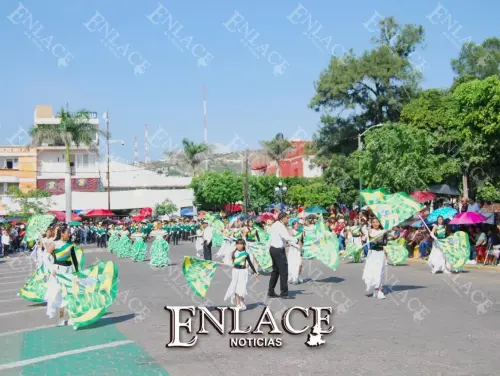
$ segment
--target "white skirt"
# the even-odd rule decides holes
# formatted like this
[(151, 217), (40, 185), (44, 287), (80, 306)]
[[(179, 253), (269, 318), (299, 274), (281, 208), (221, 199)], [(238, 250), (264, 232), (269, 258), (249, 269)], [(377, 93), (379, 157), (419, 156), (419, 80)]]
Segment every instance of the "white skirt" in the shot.
[(195, 241), (195, 246), (197, 254), (198, 255), (202, 254), (203, 252), (203, 239), (201, 237), (197, 237), (197, 239)]
[(234, 242), (230, 241), (226, 241), (221, 248), (222, 253), (223, 263), (227, 265), (233, 265), (232, 256), (233, 253), (235, 248)]
[(433, 246), (430, 254), (427, 263), (431, 269), (432, 273), (442, 272), (446, 271), (450, 271), (450, 266), (448, 261), (445, 255), (440, 248), (433, 244)]
[(298, 248), (294, 247), (288, 247), (287, 250), (288, 272), (290, 282), (291, 281), (297, 281), (299, 277), (301, 262), (300, 250)]
[[(47, 289), (45, 297), (45, 301), (47, 302), (47, 310), (46, 312), (50, 319), (54, 318), (58, 314), (58, 310), (64, 307), (64, 304), (60, 286), (57, 281), (56, 277), (51, 274), (47, 283)], [(72, 265), (71, 266), (51, 265), (50, 272), (57, 269), (57, 273), (62, 274), (68, 274), (73, 273), (74, 269)]]
[(362, 278), (366, 285), (366, 291), (370, 292), (382, 286), (383, 280), (385, 275), (386, 265), (386, 259), (384, 251), (371, 251), (368, 256), (366, 260)]
[(230, 299), (232, 304), (234, 304), (234, 299), (235, 295), (239, 295), (238, 296), (244, 299), (247, 294), (246, 288), (248, 280), (248, 268), (242, 269), (232, 268), (232, 277), (231, 282), (226, 293), (224, 300)]

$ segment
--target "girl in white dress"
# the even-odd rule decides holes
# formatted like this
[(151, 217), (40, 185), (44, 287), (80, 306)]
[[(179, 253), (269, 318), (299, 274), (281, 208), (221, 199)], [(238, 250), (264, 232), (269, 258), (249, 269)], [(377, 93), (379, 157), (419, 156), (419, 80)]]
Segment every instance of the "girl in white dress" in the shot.
[(232, 261), (233, 265), (231, 282), (225, 295), (224, 300), (231, 300), (231, 303), (236, 305), (236, 307), (245, 310), (246, 306), (243, 301), (247, 293), (246, 287), (248, 280), (248, 271), (247, 266), (250, 266), (254, 274), (259, 278), (259, 275), (252, 263), (250, 256), (246, 250), (245, 241), (239, 238), (236, 242), (236, 248), (232, 253)]
[(47, 302), (47, 314), (51, 320), (59, 310), (59, 318), (57, 326), (71, 325), (70, 320), (65, 320), (65, 313), (64, 304), (61, 292), (61, 288), (57, 281), (56, 274), (69, 274), (78, 271), (78, 261), (74, 249), (74, 245), (70, 240), (71, 236), (68, 227), (62, 226), (59, 230), (55, 241), (47, 246), (48, 260), (49, 261), (48, 268), (50, 273), (45, 299)]
[[(451, 274), (451, 267), (447, 258), (443, 251), (439, 248), (438, 243), (434, 240), (431, 252), (428, 259), (428, 265), (430, 266), (432, 274), (434, 274), (438, 272), (442, 272), (446, 274)], [(446, 238), (446, 227), (443, 216), (439, 216), (437, 220), (437, 224), (434, 225), (431, 232), (431, 236), (436, 240), (442, 239)]]
[[(287, 248), (288, 274), (288, 283), (295, 284), (299, 284), (304, 282), (299, 276), (302, 268), (302, 263), (301, 250), (298, 246), (289, 245)], [(296, 221), (291, 225), (293, 226), (289, 230), (290, 235), (297, 237), (299, 241), (303, 241), (303, 233), (299, 231), (300, 222)]]
[(387, 232), (381, 228), (381, 224), (377, 218), (373, 218), (371, 224), (371, 228), (368, 233), (369, 246), (369, 250), (364, 269), (362, 278), (366, 285), (366, 289), (367, 293), (373, 293), (373, 297), (380, 299), (385, 299), (385, 296), (382, 291), (382, 286), (385, 275), (386, 265), (386, 260), (387, 260), (384, 249), (387, 244)]

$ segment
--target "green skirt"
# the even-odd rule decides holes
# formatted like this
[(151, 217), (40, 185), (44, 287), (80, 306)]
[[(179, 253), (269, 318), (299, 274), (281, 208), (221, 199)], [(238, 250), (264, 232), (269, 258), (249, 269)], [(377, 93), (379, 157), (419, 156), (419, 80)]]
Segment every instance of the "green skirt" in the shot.
[(118, 243), (116, 252), (118, 256), (119, 257), (123, 258), (127, 258), (131, 257), (132, 251), (132, 245), (131, 241), (127, 236), (123, 236)]
[(118, 235), (114, 234), (110, 236), (108, 243), (108, 251), (112, 253), (115, 252), (116, 252), (118, 244), (120, 239)]
[(151, 254), (150, 265), (155, 266), (167, 266), (169, 263), (168, 255), (169, 247), (167, 242), (160, 236), (158, 236), (153, 243), (151, 249)]
[(132, 259), (135, 261), (144, 261), (146, 257), (147, 251), (147, 245), (142, 238), (137, 238), (134, 242), (132, 249)]

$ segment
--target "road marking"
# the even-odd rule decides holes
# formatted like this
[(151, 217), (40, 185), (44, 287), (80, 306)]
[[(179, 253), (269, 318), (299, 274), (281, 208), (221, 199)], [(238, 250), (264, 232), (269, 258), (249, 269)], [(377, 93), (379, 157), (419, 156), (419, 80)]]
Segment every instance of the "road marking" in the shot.
[(0, 293), (6, 292), (19, 291), (19, 289), (10, 289), (6, 290), (0, 290)]
[(53, 328), (56, 326), (53, 324), (51, 325), (46, 325), (32, 328), (28, 328), (22, 329), (6, 332), (0, 333), (0, 337), (6, 336), (23, 333), (37, 330), (42, 329)]
[(16, 311), (0, 313), (0, 317), (14, 314), (18, 314), (28, 312), (30, 312), (42, 309), (46, 309), (46, 307), (33, 307), (33, 308), (25, 310)]
[(29, 271), (23, 270), (18, 270), (20, 271), (4, 272), (0, 272), (0, 275), (9, 275), (14, 274), (25, 273), (27, 275), (33, 274)]
[(35, 358), (0, 365), (0, 371), (10, 369), (17, 368), (50, 360), (56, 359), (62, 357), (84, 353), (107, 348), (111, 348), (134, 343), (130, 340), (123, 340), (106, 344), (87, 347), (75, 350), (68, 351)]
[[(21, 276), (11, 276), (7, 277), (0, 277), (0, 279), (7, 279), (18, 278)], [(0, 284), (4, 283), (5, 282), (0, 282)]]
[(4, 282), (0, 283), (3, 285), (17, 283), (22, 283), (23, 285), (25, 284), (27, 280), (25, 279), (20, 281)]
[(7, 302), (11, 301), (24, 300), (23, 298), (14, 298), (12, 299), (0, 300), (0, 303)]

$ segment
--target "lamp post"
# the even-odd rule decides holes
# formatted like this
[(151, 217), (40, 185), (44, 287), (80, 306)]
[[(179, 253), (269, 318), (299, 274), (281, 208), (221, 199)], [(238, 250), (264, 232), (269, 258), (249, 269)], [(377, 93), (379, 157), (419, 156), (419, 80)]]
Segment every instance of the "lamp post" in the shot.
[[(358, 151), (362, 151), (363, 146), (362, 141), (362, 136), (363, 136), (370, 130), (374, 128), (381, 127), (385, 124), (378, 124), (370, 127), (363, 132), (359, 134), (358, 135)], [(361, 156), (360, 154), (358, 163), (359, 181), (359, 190), (360, 195), (359, 199), (360, 205), (359, 209), (361, 212), (362, 204), (362, 197), (361, 193), (362, 189), (361, 165)]]
[(110, 137), (109, 126), (109, 119), (108, 112), (104, 112), (106, 113), (103, 113), (103, 119), (105, 120), (106, 124), (106, 134), (107, 156), (106, 160), (107, 166), (107, 170), (106, 174), (107, 184), (107, 194), (108, 210), (111, 210), (111, 205), (110, 184), (110, 144), (116, 143), (117, 142), (121, 142), (122, 146), (126, 145), (124, 140), (110, 140), (109, 135)]
[(280, 204), (283, 204), (283, 196), (286, 192), (287, 191), (287, 187), (283, 185), (284, 184), (280, 181), (275, 189), (276, 194), (280, 197)]

